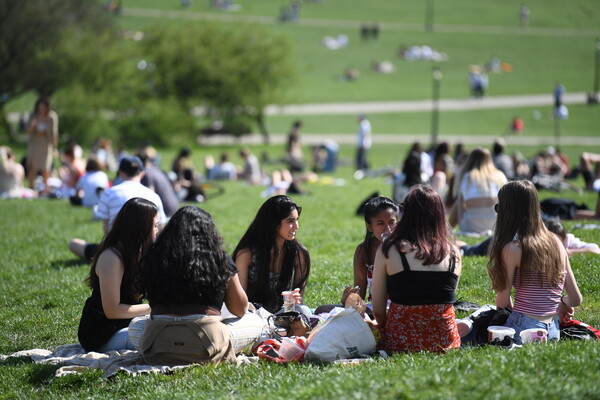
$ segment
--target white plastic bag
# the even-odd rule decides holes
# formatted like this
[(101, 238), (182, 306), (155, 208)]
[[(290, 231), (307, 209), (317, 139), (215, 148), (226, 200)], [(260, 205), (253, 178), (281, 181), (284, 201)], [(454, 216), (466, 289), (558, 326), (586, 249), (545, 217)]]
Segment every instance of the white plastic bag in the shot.
[(376, 348), (376, 341), (368, 325), (354, 308), (347, 308), (335, 315), (321, 325), (312, 330), (308, 338), (308, 345), (304, 357), (305, 360), (317, 360), (331, 362), (340, 359), (358, 358), (374, 353)]

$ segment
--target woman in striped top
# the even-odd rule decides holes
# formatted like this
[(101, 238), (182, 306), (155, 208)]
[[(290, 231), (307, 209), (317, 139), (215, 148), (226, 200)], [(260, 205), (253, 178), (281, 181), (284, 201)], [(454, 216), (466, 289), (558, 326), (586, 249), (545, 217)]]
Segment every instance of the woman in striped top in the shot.
[[(569, 262), (568, 255), (559, 238), (547, 230), (542, 220), (537, 190), (530, 181), (514, 181), (503, 185), (498, 194), (498, 203), (495, 207), (497, 214), (494, 236), (491, 246), (488, 270), (494, 290), (497, 292), (496, 303), (497, 308), (512, 308), (513, 310), (505, 325), (516, 330), (515, 340), (520, 343), (519, 333), (523, 330), (533, 328), (542, 328), (548, 330), (548, 338), (558, 340), (560, 336), (559, 320), (569, 320), (573, 314), (573, 308), (581, 303), (582, 297)], [(514, 304), (511, 298), (512, 286), (515, 290)]]

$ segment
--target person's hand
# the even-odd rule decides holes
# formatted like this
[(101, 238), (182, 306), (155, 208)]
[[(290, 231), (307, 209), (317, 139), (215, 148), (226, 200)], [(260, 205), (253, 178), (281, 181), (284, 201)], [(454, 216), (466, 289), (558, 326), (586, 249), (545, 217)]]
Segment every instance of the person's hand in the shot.
[(567, 305), (561, 302), (559, 306), (558, 312), (559, 316), (559, 321), (564, 323), (569, 322), (572, 318), (574, 314), (574, 308)]
[(292, 292), (292, 294), (294, 301), (295, 304), (302, 304), (302, 297), (300, 293), (300, 289), (299, 288), (295, 288)]
[(348, 297), (351, 293), (359, 293), (360, 287), (358, 286), (353, 287), (347, 286), (346, 286), (343, 291), (343, 293), (341, 299), (341, 304), (344, 305)]

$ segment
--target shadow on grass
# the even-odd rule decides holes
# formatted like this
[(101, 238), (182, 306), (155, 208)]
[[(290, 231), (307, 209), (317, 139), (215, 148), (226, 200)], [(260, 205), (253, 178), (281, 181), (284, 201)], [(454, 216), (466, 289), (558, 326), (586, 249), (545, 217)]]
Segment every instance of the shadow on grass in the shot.
[(53, 269), (57, 269), (77, 267), (84, 265), (88, 265), (87, 261), (83, 259), (77, 258), (78, 259), (59, 260), (55, 260), (51, 262), (50, 267)]
[(51, 382), (51, 380), (55, 377), (55, 373), (61, 366), (46, 364), (33, 364), (30, 368), (28, 380), (30, 384), (35, 385), (45, 385)]
[(23, 357), (9, 357), (5, 359), (0, 361), (0, 366), (17, 366), (26, 364), (30, 364), (34, 363), (31, 357), (25, 356), (21, 356)]

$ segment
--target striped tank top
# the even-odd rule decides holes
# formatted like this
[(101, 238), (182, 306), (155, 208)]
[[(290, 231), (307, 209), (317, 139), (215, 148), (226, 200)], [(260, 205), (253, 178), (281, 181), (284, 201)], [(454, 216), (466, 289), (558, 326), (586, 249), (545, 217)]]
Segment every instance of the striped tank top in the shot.
[(550, 316), (557, 313), (565, 281), (566, 271), (562, 272), (559, 284), (555, 287), (549, 285), (546, 281), (545, 277), (541, 276), (536, 272), (529, 272), (524, 275), (522, 283), (520, 277), (520, 268), (516, 268), (514, 273), (513, 284), (515, 291), (514, 305), (513, 310), (524, 314), (538, 316)]

